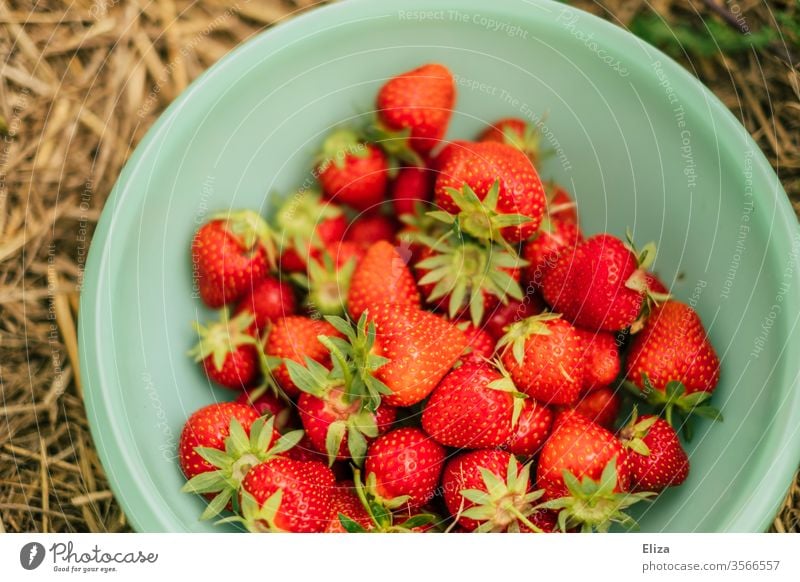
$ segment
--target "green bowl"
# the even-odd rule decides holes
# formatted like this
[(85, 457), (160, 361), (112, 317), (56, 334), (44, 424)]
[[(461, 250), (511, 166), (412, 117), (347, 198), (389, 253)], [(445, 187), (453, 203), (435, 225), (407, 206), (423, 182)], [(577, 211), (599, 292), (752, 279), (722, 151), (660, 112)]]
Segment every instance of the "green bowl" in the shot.
[(444, 62), (457, 75), (459, 95), (449, 137), (469, 138), (498, 117), (515, 114), (537, 122), (552, 153), (542, 174), (566, 184), (577, 196), (585, 231), (623, 234), (631, 226), (637, 241), (655, 240), (660, 248), (656, 269), (682, 299), (698, 309), (722, 360), (722, 379), (713, 400), (726, 416), (722, 424), (701, 423), (690, 450), (693, 471), (685, 485), (669, 491), (639, 514), (642, 531), (763, 531), (771, 523), (800, 459), (800, 393), (798, 389), (798, 245), (797, 222), (777, 177), (746, 131), (708, 89), (662, 53), (618, 27), (567, 6), (548, 1), (386, 0), (344, 2), (320, 9), (269, 30), (238, 48), (194, 82), (153, 126), (124, 169), (97, 227), (86, 270), (80, 313), (81, 365), (88, 415), (96, 445), (114, 491), (133, 526), (140, 531), (215, 531), (213, 525), (197, 521), (203, 501), (179, 491), (183, 481), (176, 459), (177, 440), (186, 417), (202, 405), (231, 398), (231, 393), (210, 386), (185, 353), (194, 341), (190, 321), (209, 316), (193, 291), (189, 247), (193, 231), (214, 211), (246, 206), (268, 212), (268, 193), (287, 193), (310, 179), (310, 158), (325, 134), (339, 122), (368, 113), (379, 85), (392, 75), (430, 61)]

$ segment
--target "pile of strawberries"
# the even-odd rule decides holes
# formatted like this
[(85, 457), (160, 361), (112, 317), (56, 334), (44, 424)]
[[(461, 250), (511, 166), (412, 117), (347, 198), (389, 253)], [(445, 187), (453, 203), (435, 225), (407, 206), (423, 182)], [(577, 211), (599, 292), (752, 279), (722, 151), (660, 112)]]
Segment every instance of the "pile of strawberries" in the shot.
[(625, 509), (687, 479), (690, 464), (676, 429), (688, 432), (690, 415), (721, 419), (708, 401), (719, 380), (719, 361), (695, 310), (675, 299), (649, 269), (656, 251), (604, 233), (584, 238), (573, 199), (562, 187), (541, 181), (536, 166), (542, 155), (535, 129), (514, 118), (500, 119), (474, 141), (443, 141), (456, 99), (452, 74), (443, 65), (429, 64), (391, 78), (378, 92), (375, 118), (365, 127), (337, 128), (324, 142), (312, 169), (318, 189), (305, 189), (287, 197), (269, 222), (249, 209), (216, 215), (198, 230), (191, 246), (195, 278), (204, 304), (221, 310), (218, 320), (195, 325), (199, 341), (191, 353), (212, 382), (233, 390), (233, 400), (202, 407), (187, 420), (181, 436), (179, 460), (188, 482), (183, 489), (208, 499), (202, 518), (242, 524), (251, 531), (326, 532), (474, 531), (485, 532), (605, 531), (614, 523), (636, 526)]

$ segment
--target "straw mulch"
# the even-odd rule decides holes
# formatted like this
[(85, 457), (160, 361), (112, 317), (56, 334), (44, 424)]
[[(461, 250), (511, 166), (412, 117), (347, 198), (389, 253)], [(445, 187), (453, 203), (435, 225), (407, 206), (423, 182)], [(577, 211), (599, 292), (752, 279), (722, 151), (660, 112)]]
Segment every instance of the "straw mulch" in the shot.
[[(0, 314), (0, 532), (61, 531), (124, 531), (130, 529), (108, 486), (88, 432), (77, 371), (76, 316), (79, 286), (89, 240), (105, 200), (125, 160), (161, 110), (197, 76), (230, 49), (275, 22), (310, 7), (314, 0), (256, 0), (243, 2), (164, 0), (3, 0), (0, 9)], [(657, 42), (671, 42), (649, 17), (654, 9), (691, 50), (680, 59), (717, 93), (747, 127), (778, 170), (785, 186), (800, 211), (800, 111), (797, 69), (790, 65), (800, 50), (795, 2), (770, 2), (772, 11), (756, 0), (739, 3), (656, 0), (649, 6), (642, 0), (606, 0), (601, 4), (578, 2), (583, 7), (635, 30)], [(779, 531), (800, 531), (800, 484), (796, 482), (773, 528)], [(706, 22), (728, 33), (719, 53), (691, 35)], [(776, 13), (789, 17), (783, 37), (777, 34)], [(740, 45), (757, 38), (758, 48)]]

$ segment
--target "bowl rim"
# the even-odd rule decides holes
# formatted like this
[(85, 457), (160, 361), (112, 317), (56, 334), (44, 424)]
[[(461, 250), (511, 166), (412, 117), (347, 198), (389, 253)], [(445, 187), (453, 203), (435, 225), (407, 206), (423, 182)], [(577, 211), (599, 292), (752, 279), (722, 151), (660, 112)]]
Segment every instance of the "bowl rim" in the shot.
[[(212, 78), (230, 74), (233, 63), (254, 63), (268, 55), (270, 46), (284, 46), (317, 32), (358, 19), (405, 10), (456, 10), (523, 20), (535, 17), (524, 12), (535, 7), (579, 16), (583, 28), (593, 31), (598, 42), (612, 42), (616, 52), (642, 46), (660, 60), (673, 85), (695, 91), (702, 95), (720, 133), (736, 133), (753, 152), (753, 172), (776, 187), (768, 192), (754, 191), (753, 198), (774, 202), (775, 216), (771, 245), (779, 245), (775, 250), (790, 256), (788, 242), (798, 235), (797, 219), (779, 180), (760, 148), (736, 118), (708, 88), (670, 57), (626, 30), (589, 13), (551, 0), (525, 0), (496, 2), (489, 6), (482, 0), (394, 0), (377, 3), (366, 0), (351, 0), (314, 9), (269, 28), (236, 47), (192, 82), (161, 114), (132, 153), (107, 200), (92, 239), (83, 276), (78, 323), (80, 358), (80, 375), (84, 388), (84, 400), (91, 432), (101, 462), (106, 470), (110, 486), (135, 531), (173, 531), (176, 524), (163, 516), (169, 512), (158, 512), (143, 480), (143, 462), (126, 448), (126, 441), (113, 420), (123, 406), (105, 363), (113, 360), (113, 343), (101, 341), (104, 335), (103, 313), (110, 308), (109, 286), (113, 280), (112, 247), (109, 243), (114, 227), (125, 218), (124, 206), (142, 202), (125, 196), (138, 170), (149, 165), (148, 152), (158, 143), (158, 139), (186, 109), (202, 109), (211, 96), (225, 90), (225, 83), (217, 83), (201, 93)], [(731, 513), (721, 527), (721, 531), (765, 531), (771, 523), (787, 491), (800, 459), (800, 362), (793, 364), (788, 360), (782, 365), (780, 383), (788, 396), (768, 430), (776, 431), (783, 446), (771, 460), (771, 481), (761, 481), (745, 504)], [(788, 332), (782, 353), (800, 353), (800, 334), (796, 318)], [(784, 313), (800, 313), (800, 302), (796, 293), (786, 295)], [(800, 268), (795, 268), (792, 277), (794, 289), (800, 288)], [(688, 102), (685, 107), (697, 109), (697, 105)], [(642, 66), (637, 58), (630, 65)]]

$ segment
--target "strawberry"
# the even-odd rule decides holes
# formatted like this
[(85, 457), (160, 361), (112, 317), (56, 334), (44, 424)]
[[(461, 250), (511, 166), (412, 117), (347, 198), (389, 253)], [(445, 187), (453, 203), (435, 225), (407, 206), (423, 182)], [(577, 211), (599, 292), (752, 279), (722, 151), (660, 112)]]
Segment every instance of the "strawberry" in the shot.
[(530, 491), (530, 465), (521, 466), (511, 454), (498, 450), (479, 450), (459, 454), (448, 462), (442, 474), (442, 485), (445, 503), (449, 512), (466, 531), (499, 532), (542, 531), (528, 517), (536, 511), (532, 504), (542, 496), (542, 491)]
[(459, 238), (455, 231), (435, 239), (424, 235), (417, 238), (426, 245), (420, 252), (420, 260), (415, 266), (419, 286), (429, 305), (445, 308), (451, 319), (468, 313), (473, 325), (480, 325), (485, 313), (490, 311), (500, 302), (505, 303), (511, 299), (523, 299), (523, 293), (519, 283), (521, 263), (515, 253), (508, 251), (497, 245), (486, 246), (480, 243)]
[(577, 412), (599, 425), (611, 431), (619, 414), (621, 404), (621, 398), (612, 388), (601, 388), (583, 395), (580, 399), (572, 408)]
[(537, 453), (549, 435), (553, 420), (553, 414), (549, 408), (537, 402), (532, 397), (524, 400), (517, 425), (508, 439), (503, 446), (508, 452), (521, 457), (530, 457)]
[(266, 276), (275, 260), (274, 236), (267, 224), (257, 213), (246, 210), (215, 215), (212, 220), (201, 227), (194, 236), (191, 249), (194, 280), (198, 286), (199, 296), (209, 307), (218, 308), (228, 303), (236, 302)]
[(361, 211), (365, 211), (382, 203), (386, 193), (388, 182), (388, 167), (386, 157), (379, 147), (362, 142), (356, 133), (348, 129), (340, 129), (331, 134), (324, 142), (317, 167), (318, 179), (325, 198)]
[(524, 279), (531, 285), (537, 288), (541, 287), (546, 273), (555, 266), (561, 254), (565, 253), (569, 255), (574, 253), (575, 248), (583, 239), (581, 232), (576, 223), (566, 221), (555, 218), (551, 218), (539, 231), (536, 237), (524, 244), (522, 256), (528, 263), (524, 271)]
[(338, 316), (345, 315), (348, 296), (353, 274), (364, 255), (363, 251), (353, 243), (347, 242), (340, 242), (332, 248), (335, 255), (325, 249), (318, 258), (309, 260), (307, 266), (307, 274), (294, 273), (291, 278), (298, 286), (307, 291), (304, 305), (307, 311), (312, 314)]
[(265, 342), (264, 351), (271, 365), (272, 373), (279, 384), (289, 397), (297, 396), (299, 391), (291, 378), (283, 360), (288, 359), (298, 362), (303, 362), (306, 357), (327, 366), (330, 362), (329, 350), (319, 341), (318, 336), (340, 336), (339, 332), (326, 321), (316, 320), (302, 316), (290, 316), (279, 320), (274, 324)]
[(252, 328), (253, 318), (249, 313), (241, 313), (232, 319), (228, 318), (227, 310), (223, 310), (219, 321), (204, 326), (195, 321), (194, 326), (199, 338), (198, 343), (189, 351), (189, 355), (201, 363), (209, 379), (227, 388), (241, 390), (252, 386), (258, 377), (260, 370), (257, 340), (249, 333)]
[(720, 368), (719, 359), (708, 337), (698, 314), (689, 306), (678, 301), (670, 300), (652, 311), (642, 330), (633, 338), (626, 363), (626, 376), (642, 393), (649, 402), (664, 409), (668, 421), (671, 425), (673, 408), (683, 415), (695, 414), (717, 420), (721, 419), (719, 411), (704, 403), (709, 399), (719, 380)]
[(465, 363), (448, 374), (432, 392), (423, 410), (421, 422), (426, 433), (443, 445), (458, 448), (486, 448), (499, 446), (508, 441), (518, 423), (525, 396), (517, 391), (512, 381), (493, 365), (484, 361), (473, 361)]
[(279, 245), (281, 251), (280, 266), (285, 272), (303, 272), (309, 259), (318, 257), (322, 250), (329, 247), (342, 239), (347, 227), (347, 220), (340, 207), (330, 202), (323, 201), (319, 193), (311, 190), (301, 190), (286, 199), (275, 214), (275, 227), (280, 234)]
[(647, 283), (647, 288), (653, 293), (664, 295), (668, 295), (669, 291), (665, 284), (661, 280), (657, 275), (648, 272), (645, 276)]
[(279, 280), (271, 276), (267, 276), (257, 283), (246, 293), (237, 306), (235, 314), (246, 312), (251, 313), (253, 317), (253, 335), (258, 336), (265, 331), (270, 323), (280, 318), (296, 313), (296, 304), (294, 295), (291, 285), (287, 282)]
[(397, 217), (406, 214), (414, 214), (416, 204), (431, 201), (433, 194), (433, 173), (424, 166), (407, 166), (399, 169), (390, 187), (390, 196), (393, 202), (394, 213)]
[(331, 501), (335, 481), (333, 472), (323, 464), (315, 461), (304, 462), (282, 457), (275, 457), (250, 469), (242, 482), (241, 505), (241, 516), (226, 521), (243, 523), (249, 531), (269, 531), (307, 533), (323, 532), (330, 523)]
[(560, 315), (551, 313), (542, 313), (511, 325), (507, 333), (498, 343), (498, 349), (502, 349), (501, 359), (518, 388), (523, 392), (545, 404), (563, 404), (570, 405), (577, 401), (583, 382), (585, 364), (583, 360), (583, 340), (572, 325), (562, 319)]
[(485, 319), (484, 329), (497, 341), (504, 336), (509, 325), (540, 313), (545, 310), (546, 306), (538, 295), (529, 292), (521, 300), (509, 299), (507, 305), (500, 304), (493, 310), (489, 314)]
[(394, 246), (383, 240), (372, 245), (354, 273), (348, 296), (348, 309), (352, 317), (356, 319), (373, 304), (387, 302), (417, 307), (420, 303), (420, 297), (413, 277), (406, 263)]
[(468, 352), (464, 360), (480, 361), (493, 357), (496, 341), (485, 329), (474, 326), (470, 321), (461, 321), (455, 325), (465, 334), (468, 344)]
[(654, 258), (656, 248), (650, 243), (638, 256), (620, 240), (608, 234), (598, 234), (575, 246), (574, 252), (569, 252), (559, 257), (554, 267), (545, 272), (543, 282), (543, 297), (552, 307), (578, 326), (591, 330), (617, 331), (632, 326), (644, 307), (647, 290), (645, 271)]
[(377, 438), (369, 447), (365, 463), (366, 485), (367, 489), (375, 498), (389, 503), (392, 508), (403, 506), (413, 509), (423, 506), (433, 497), (445, 458), (445, 450), (419, 429), (409, 427), (396, 429)]
[(395, 223), (387, 217), (380, 214), (363, 215), (358, 218), (349, 226), (344, 239), (360, 245), (367, 248), (379, 241), (394, 242), (397, 230)]
[(384, 84), (377, 95), (376, 106), (380, 128), (388, 141), (381, 141), (382, 145), (398, 157), (416, 159), (407, 150), (411, 150), (420, 155), (425, 155), (438, 145), (445, 135), (455, 101), (455, 85), (451, 72), (441, 64), (431, 63), (401, 74), (394, 77)]
[(409, 406), (423, 400), (436, 386), (467, 347), (467, 340), (463, 333), (451, 323), (438, 316), (409, 305), (382, 303), (370, 308), (369, 317), (377, 327), (375, 353), (388, 359), (387, 363), (377, 370), (375, 377), (388, 387), (391, 392), (382, 398), (385, 403), (395, 406)]
[(341, 516), (350, 521), (358, 525), (362, 531), (368, 531), (373, 529), (373, 524), (370, 516), (355, 492), (355, 486), (351, 483), (344, 482), (342, 483), (337, 483), (332, 492), (331, 501), (331, 514), (330, 521), (324, 533), (346, 533), (347, 531), (342, 524)]
[(291, 410), (286, 402), (264, 387), (260, 387), (249, 392), (243, 392), (236, 398), (235, 402), (241, 404), (252, 407), (256, 412), (258, 416), (275, 417), (274, 425), (275, 429), (281, 432), (288, 428), (291, 420)]
[(469, 235), (483, 240), (517, 242), (527, 239), (536, 232), (544, 215), (546, 202), (543, 186), (536, 171), (524, 154), (511, 146), (494, 142), (480, 142), (469, 144), (464, 144), (450, 154), (441, 168), (435, 184), (434, 200), (443, 211), (456, 217), (460, 228)]
[(609, 386), (620, 375), (621, 363), (617, 338), (614, 334), (607, 332), (593, 332), (576, 328), (577, 333), (583, 338), (584, 348), (585, 371), (582, 391), (587, 392)]
[(554, 182), (549, 181), (543, 183), (547, 202), (547, 214), (551, 219), (574, 223), (577, 227), (578, 221), (577, 207), (571, 195), (565, 188)]
[(516, 148), (526, 155), (534, 166), (537, 166), (541, 159), (541, 153), (540, 148), (541, 136), (537, 128), (533, 125), (520, 118), (507, 117), (496, 121), (479, 136), (478, 141), (487, 141), (503, 143)]
[(621, 442), (629, 449), (628, 456), (632, 471), (631, 485), (633, 491), (651, 491), (660, 492), (668, 487), (681, 485), (688, 476), (690, 463), (676, 432), (665, 420), (653, 415), (638, 417), (635, 410), (629, 423), (620, 433)]

